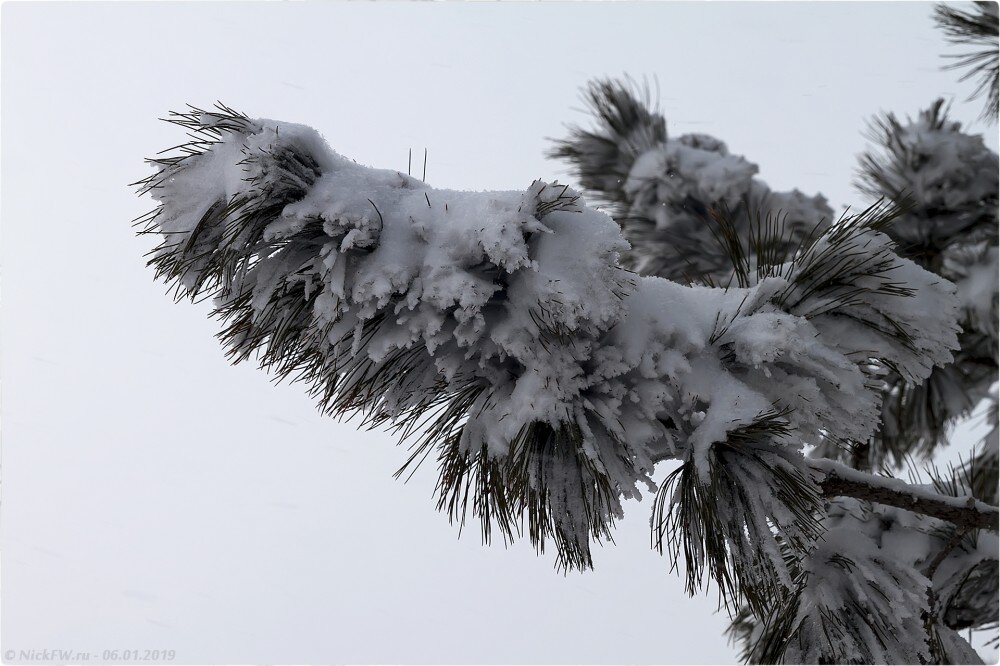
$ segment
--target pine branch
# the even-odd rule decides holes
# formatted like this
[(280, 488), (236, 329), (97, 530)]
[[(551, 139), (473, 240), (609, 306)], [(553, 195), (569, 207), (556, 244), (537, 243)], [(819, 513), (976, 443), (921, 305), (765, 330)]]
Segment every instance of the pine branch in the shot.
[(682, 283), (726, 284), (730, 269), (727, 254), (714, 243), (710, 210), (727, 208), (742, 237), (756, 216), (780, 219), (784, 232), (775, 251), (790, 253), (811, 232), (820, 232), (829, 226), (833, 213), (822, 196), (808, 197), (797, 190), (776, 193), (755, 177), (759, 167), (740, 155), (731, 154), (723, 141), (705, 134), (689, 134), (667, 137), (665, 117), (657, 111), (647, 89), (612, 80), (596, 80), (586, 88), (585, 98), (596, 125), (589, 130), (571, 126), (568, 138), (558, 141), (549, 155), (567, 161), (574, 175), (591, 196), (607, 204), (633, 248), (623, 257), (630, 268), (646, 275), (654, 275)]
[(821, 511), (819, 488), (811, 481), (805, 459), (782, 441), (789, 431), (786, 413), (771, 410), (747, 426), (730, 432), (726, 442), (715, 444), (709, 453), (709, 474), (706, 480), (691, 459), (668, 476), (656, 497), (652, 524), (654, 549), (668, 554), (675, 570), (683, 554), (687, 592), (692, 595), (705, 584), (706, 573), (717, 582), (723, 603), (733, 613), (745, 602), (756, 613), (761, 613), (793, 585), (782, 550), (803, 556), (822, 532), (817, 518)]
[[(800, 429), (810, 413), (821, 412), (829, 423), (851, 421), (805, 398), (796, 405), (795, 378), (782, 373), (782, 364), (742, 333), (748, 326), (742, 317), (770, 304), (814, 322), (821, 335), (854, 360), (868, 378), (866, 389), (881, 393), (883, 431), (868, 441), (866, 464), (932, 451), (955, 416), (970, 410), (995, 374), (995, 331), (980, 331), (997, 319), (982, 298), (982, 275), (964, 255), (972, 244), (987, 260), (996, 253), (996, 156), (949, 119), (941, 101), (907, 126), (891, 115), (879, 120), (871, 132), (887, 154), (867, 154), (862, 178), (868, 192), (895, 205), (875, 206), (849, 221), (815, 225), (821, 201), (781, 199), (753, 176), (757, 166), (729, 153), (720, 141), (697, 135), (651, 141), (645, 133), (645, 150), (636, 150), (617, 118), (638, 118), (634, 108), (643, 105), (622, 88), (594, 97), (598, 129), (587, 136), (577, 130), (556, 152), (574, 166), (581, 181), (609, 201), (634, 250), (626, 257), (637, 271), (679, 281), (729, 285), (737, 293), (768, 281), (787, 280), (789, 285), (770, 298), (749, 299), (732, 310), (720, 312), (712, 338), (727, 369), (757, 390), (750, 368), (767, 357), (770, 373), (766, 382), (787, 388), (773, 406), (790, 411)], [(654, 518), (654, 543), (676, 561), (684, 554), (689, 593), (714, 578), (728, 607), (742, 602), (760, 616), (775, 620), (764, 653), (782, 659), (800, 606), (794, 593), (781, 612), (773, 612), (775, 600), (785, 592), (793, 565), (783, 566), (775, 555), (776, 540), (793, 560), (811, 547), (808, 536), (794, 550), (781, 540), (787, 529), (762, 530), (754, 515), (800, 506), (809, 495), (808, 484), (775, 489), (777, 459), (751, 457), (747, 449), (716, 442), (701, 453), (702, 473), (693, 455), (661, 486)], [(922, 617), (924, 577), (907, 562), (889, 563), (870, 558), (861, 568), (832, 549), (829, 564), (843, 575), (828, 578), (845, 584), (881, 572), (890, 578), (848, 597), (847, 606), (831, 606), (814, 618), (813, 631), (800, 634), (796, 649), (833, 661), (917, 661), (917, 654), (898, 651), (909, 635), (928, 633), (928, 650), (918, 659), (965, 658), (961, 639), (933, 613)], [(900, 255), (962, 286), (963, 270), (970, 274), (965, 302), (969, 317), (954, 364), (940, 357), (931, 361), (920, 348), (939, 335), (952, 336), (958, 329), (934, 331), (934, 316), (918, 322), (905, 320), (923, 307), (869, 311), (871, 302), (897, 303), (949, 284), (899, 260)], [(747, 511), (748, 461), (773, 474), (761, 494), (782, 500), (761, 511)], [(918, 592), (905, 600), (913, 618), (927, 619), (904, 627), (899, 638), (895, 602), (874, 608), (893, 594), (893, 580)], [(937, 366), (925, 383), (928, 366), (915, 375), (901, 369), (924, 358)], [(884, 358), (883, 344), (888, 338), (906, 361), (900, 364)], [(842, 431), (830, 432), (822, 447), (834, 450), (846, 444)], [(941, 517), (940, 498), (932, 493), (916, 506), (929, 503), (928, 515)], [(899, 507), (898, 487), (873, 516)], [(866, 424), (876, 418), (856, 407), (850, 415)], [(869, 487), (851, 488), (861, 499), (876, 500)], [(832, 476), (820, 491), (829, 497), (836, 489)], [(747, 534), (760, 552), (745, 553)], [(871, 526), (877, 542), (885, 526)], [(870, 346), (857, 344), (870, 331)], [(945, 510), (966, 511), (945, 501)], [(913, 519), (936, 524), (934, 519), (913, 515)], [(854, 391), (846, 384), (838, 388), (842, 395)], [(796, 202), (793, 216), (782, 208)]]
[(863, 368), (876, 359), (919, 381), (955, 347), (955, 302), (949, 285), (893, 253), (891, 241), (880, 230), (894, 212), (878, 205), (811, 238), (787, 262), (766, 228), (753, 237), (756, 269), (741, 288), (693, 287), (625, 271), (618, 259), (627, 246), (614, 220), (586, 206), (565, 186), (535, 182), (523, 192), (460, 192), (436, 189), (400, 173), (366, 168), (333, 152), (313, 129), (252, 119), (221, 106), (217, 112), (192, 111), (173, 118), (196, 136), (177, 156), (156, 158), (157, 172), (140, 185), (160, 206), (143, 220), (147, 233), (163, 236), (149, 263), (184, 296), (216, 298), (214, 314), (226, 324), (220, 337), (234, 363), (254, 358), (275, 376), (305, 383), (325, 414), (362, 417), (363, 425), (391, 427), (403, 437), (418, 436), (405, 467), (411, 470), (436, 451), (439, 469), (438, 506), (458, 523), (478, 517), (485, 541), (496, 529), (506, 541), (525, 532), (539, 551), (553, 541), (562, 567), (588, 568), (592, 542), (607, 539), (624, 499), (639, 497), (636, 483), (650, 484), (656, 458), (680, 458), (683, 472), (659, 494), (661, 540), (682, 547), (700, 567), (692, 585), (713, 579), (760, 610), (792, 583), (783, 569), (779, 543), (803, 553), (815, 538), (820, 494), (800, 450), (803, 442), (866, 437), (877, 424), (879, 393)]
[[(728, 633), (741, 649), (741, 658), (751, 663), (917, 663), (979, 663), (958, 629), (996, 627), (997, 615), (996, 535), (895, 507), (847, 497), (829, 497), (822, 525), (824, 533), (812, 551), (792, 564), (798, 582), (795, 591), (760, 613), (745, 605), (735, 617)], [(975, 459), (943, 471), (929, 469), (930, 484), (915, 488), (946, 498), (992, 497), (981, 476), (997, 476)], [(906, 642), (906, 632), (901, 625), (905, 614), (914, 645), (922, 634), (924, 656), (897, 652)], [(886, 598), (895, 595), (887, 617), (874, 611)], [(882, 582), (908, 578), (903, 594)]]
[(811, 461), (811, 466), (819, 475), (818, 483), (827, 497), (849, 497), (904, 509), (943, 520), (965, 529), (983, 529), (997, 532), (1000, 509), (971, 497), (957, 498), (916, 487), (899, 479), (881, 477), (856, 470), (831, 460)]
[[(927, 458), (946, 444), (950, 426), (973, 410), (986, 395), (997, 376), (997, 267), (998, 157), (984, 145), (983, 137), (963, 131), (961, 124), (950, 119), (944, 100), (938, 99), (914, 118), (901, 119), (891, 112), (872, 119), (867, 132), (873, 146), (862, 155), (856, 184), (865, 195), (906, 205), (906, 212), (883, 229), (896, 243), (898, 253), (955, 284), (962, 304), (960, 345), (952, 363), (937, 367), (925, 381), (914, 382), (889, 368), (883, 379), (882, 427), (875, 437), (853, 448), (853, 465), (874, 470), (886, 462), (899, 468), (909, 456)], [(837, 452), (825, 449), (822, 454), (833, 457)]]
[(861, 192), (873, 198), (886, 198), (906, 208), (906, 214), (885, 229), (898, 244), (900, 253), (932, 271), (941, 273), (946, 255), (951, 248), (987, 240), (995, 246), (997, 237), (997, 156), (985, 146), (982, 136), (964, 132), (961, 123), (950, 119), (944, 99), (939, 98), (913, 118), (902, 119), (893, 113), (879, 114), (869, 121), (865, 136), (873, 145), (861, 155), (855, 184)]
[(573, 166), (573, 174), (583, 186), (600, 201), (612, 207), (616, 219), (623, 217), (628, 209), (628, 198), (623, 188), (635, 161), (642, 154), (667, 140), (665, 119), (655, 107), (648, 85), (641, 87), (632, 81), (623, 82), (610, 79), (601, 79), (590, 82), (582, 95), (585, 103), (593, 113), (597, 122), (593, 129), (571, 127), (569, 139), (557, 140), (547, 156), (568, 161)]

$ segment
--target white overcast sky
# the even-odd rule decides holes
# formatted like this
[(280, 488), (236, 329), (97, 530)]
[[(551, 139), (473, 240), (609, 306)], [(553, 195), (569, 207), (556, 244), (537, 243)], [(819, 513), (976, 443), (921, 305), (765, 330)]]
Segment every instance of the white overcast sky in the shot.
[[(461, 537), (433, 507), (433, 464), (404, 484), (391, 476), (406, 454), (386, 435), (321, 418), (299, 386), (277, 386), (253, 366), (230, 368), (219, 349), (207, 305), (174, 304), (142, 263), (151, 240), (134, 238), (129, 221), (152, 207), (125, 185), (148, 174), (142, 158), (184, 140), (178, 128), (157, 121), (167, 110), (222, 101), (251, 115), (311, 124), (341, 153), (370, 165), (405, 170), (408, 149), (429, 150), (428, 182), (446, 188), (523, 189), (536, 178), (567, 178), (561, 165), (544, 158), (548, 137), (564, 136), (564, 123), (583, 121), (578, 89), (592, 76), (626, 74), (657, 79), (670, 133), (712, 133), (755, 162), (772, 188), (824, 192), (834, 206), (863, 203), (850, 188), (865, 119), (881, 109), (913, 114), (940, 95), (952, 100), (955, 119), (974, 122), (981, 105), (963, 101), (972, 88), (940, 69), (945, 43), (932, 24), (930, 3), (591, 3), (587, 4), (7, 3), (2, 6), (2, 346), (3, 361), (2, 644), (4, 651), (54, 648), (99, 654), (106, 649), (175, 649), (177, 663), (290, 662), (719, 663), (736, 659), (721, 634), (728, 622), (715, 608), (715, 592), (689, 600), (666, 560), (649, 549), (649, 502), (629, 504), (614, 545), (597, 551), (595, 572), (562, 576), (526, 545), (481, 547), (476, 528)], [(995, 148), (995, 130), (973, 123)]]

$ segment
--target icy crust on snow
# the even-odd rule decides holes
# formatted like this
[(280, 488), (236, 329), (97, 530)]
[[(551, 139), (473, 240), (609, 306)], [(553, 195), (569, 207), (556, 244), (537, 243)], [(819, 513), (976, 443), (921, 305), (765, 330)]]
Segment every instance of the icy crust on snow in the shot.
[[(996, 559), (997, 535), (983, 531), (966, 537), (936, 567), (933, 582), (927, 578), (929, 566), (950, 540), (955, 528), (946, 522), (894, 508), (870, 504), (849, 498), (838, 498), (830, 503), (824, 521), (825, 533), (802, 564), (801, 586), (792, 603), (794, 615), (792, 638), (785, 652), (785, 663), (928, 663), (934, 661), (927, 641), (914, 641), (913, 636), (927, 636), (928, 591), (933, 586), (936, 596), (935, 621), (931, 624), (947, 663), (983, 663), (968, 643), (944, 623), (953, 598), (970, 571)], [(916, 488), (934, 494), (933, 488)]]
[[(212, 291), (220, 312), (249, 302), (250, 320), (231, 333), (228, 343), (236, 355), (283, 346), (322, 360), (329, 376), (338, 377), (337, 394), (366, 396), (363, 412), (407, 425), (445, 399), (473, 389), (462, 419), (459, 449), (501, 460), (511, 452), (511, 443), (533, 423), (579, 430), (581, 453), (608, 479), (615, 494), (609, 511), (620, 515), (620, 498), (638, 497), (637, 482), (649, 483), (654, 462), (670, 457), (690, 458), (707, 479), (710, 447), (769, 412), (786, 411), (794, 448), (824, 438), (864, 438), (877, 424), (878, 394), (868, 387), (862, 367), (875, 355), (890, 360), (918, 380), (947, 355), (955, 340), (947, 316), (954, 307), (950, 287), (906, 261), (886, 269), (887, 279), (918, 287), (913, 298), (873, 293), (847, 302), (809, 284), (808, 261), (790, 264), (785, 272), (745, 289), (690, 287), (655, 277), (638, 277), (618, 265), (628, 247), (613, 219), (583, 205), (567, 186), (535, 182), (524, 192), (461, 192), (434, 189), (400, 172), (363, 167), (331, 151), (316, 131), (300, 125), (259, 120), (163, 170), (152, 194), (162, 206), (155, 221), (167, 242), (157, 256), (181, 261), (177, 280), (190, 296)], [(560, 471), (536, 487), (562, 497), (555, 522), (577, 532), (592, 523), (588, 501), (558, 488), (574, 486)], [(855, 230), (852, 253), (886, 259), (889, 240), (872, 230)], [(850, 279), (864, 288), (867, 277), (861, 272)]]

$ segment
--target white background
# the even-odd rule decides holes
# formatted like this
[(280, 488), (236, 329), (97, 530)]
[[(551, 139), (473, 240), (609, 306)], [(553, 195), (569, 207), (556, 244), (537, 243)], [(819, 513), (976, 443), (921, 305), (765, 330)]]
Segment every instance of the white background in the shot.
[(405, 485), (391, 476), (406, 454), (386, 435), (319, 417), (299, 386), (275, 386), (253, 366), (230, 368), (215, 341), (207, 305), (173, 304), (142, 261), (153, 240), (135, 238), (128, 222), (153, 206), (125, 185), (149, 174), (141, 159), (184, 140), (180, 130), (155, 120), (169, 109), (221, 100), (249, 114), (314, 125), (339, 152), (376, 167), (406, 169), (407, 150), (429, 148), (428, 182), (447, 188), (522, 189), (536, 178), (566, 177), (561, 165), (545, 159), (546, 137), (563, 137), (565, 122), (585, 122), (577, 91), (591, 76), (627, 74), (657, 78), (670, 133), (710, 132), (756, 163), (772, 188), (824, 192), (835, 206), (864, 203), (850, 186), (865, 119), (881, 109), (914, 114), (940, 94), (952, 100), (956, 119), (974, 121), (981, 104), (962, 102), (972, 88), (939, 69), (945, 41), (932, 25), (930, 3), (758, 4), (4, 4), (2, 11), (2, 79), (3, 649), (64, 649), (99, 654), (106, 649), (173, 649), (179, 662), (428, 662), (709, 663), (734, 661), (714, 592), (689, 600), (667, 561), (649, 549), (649, 502), (629, 504), (614, 545), (597, 550), (595, 572), (562, 576), (526, 545), (481, 547), (475, 525), (462, 539), (431, 503), (436, 472), (430, 464)]

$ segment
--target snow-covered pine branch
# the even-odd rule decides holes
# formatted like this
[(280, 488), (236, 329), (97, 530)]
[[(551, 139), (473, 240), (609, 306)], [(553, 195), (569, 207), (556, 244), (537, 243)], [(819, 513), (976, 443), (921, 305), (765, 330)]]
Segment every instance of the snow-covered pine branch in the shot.
[[(981, 659), (956, 630), (996, 620), (997, 605), (996, 588), (981, 584), (996, 568), (997, 534), (956, 528), (951, 524), (904, 510), (842, 497), (829, 503), (823, 522), (824, 534), (806, 558), (794, 561), (795, 587), (757, 621), (745, 610), (730, 631), (744, 646), (744, 658), (753, 663), (982, 663)], [(977, 619), (963, 622), (963, 614)]]
[(897, 212), (879, 205), (803, 240), (801, 250), (773, 264), (758, 256), (743, 285), (724, 289), (638, 276), (619, 266), (619, 255), (629, 249), (613, 219), (588, 207), (566, 186), (536, 182), (523, 192), (460, 192), (436, 189), (398, 172), (365, 168), (332, 152), (314, 130), (300, 125), (254, 120), (221, 106), (215, 111), (192, 110), (169, 118), (194, 136), (172, 155), (151, 160), (158, 170), (139, 187), (160, 203), (140, 224), (163, 239), (149, 260), (160, 278), (176, 286), (178, 297), (214, 297), (215, 314), (226, 323), (221, 338), (234, 362), (254, 358), (274, 374), (304, 382), (329, 414), (356, 414), (416, 438), (408, 466), (436, 453), (440, 471), (439, 504), (455, 521), (478, 516), (486, 539), (497, 529), (506, 540), (524, 531), (540, 550), (551, 539), (565, 567), (590, 567), (590, 541), (608, 537), (623, 500), (639, 496), (637, 482), (651, 487), (654, 462), (674, 457), (683, 464), (658, 492), (654, 533), (676, 558), (682, 549), (697, 586), (706, 570), (734, 602), (764, 608), (793, 590), (795, 571), (784, 553), (811, 549), (821, 531), (822, 491), (801, 448), (804, 443), (865, 438), (877, 426), (881, 395), (873, 369), (887, 364), (916, 381), (952, 357), (957, 306), (951, 284), (893, 253), (893, 242), (881, 231)]
[[(915, 381), (872, 355), (870, 373), (885, 395), (881, 426), (872, 436), (848, 442), (833, 437), (823, 441), (812, 453), (845, 459), (870, 471), (889, 461), (899, 467), (911, 455), (927, 456), (945, 440), (946, 428), (985, 397), (996, 378), (996, 297), (997, 161), (979, 137), (969, 136), (947, 119), (940, 101), (916, 120), (904, 125), (891, 114), (876, 121), (871, 134), (881, 149), (863, 157), (862, 188), (876, 199), (889, 199), (905, 210), (882, 227), (896, 241), (899, 254), (958, 284), (963, 330), (955, 362), (936, 367), (927, 381)], [(551, 154), (567, 159), (583, 186), (613, 211), (633, 249), (626, 259), (641, 272), (675, 279), (750, 286), (768, 274), (768, 266), (808, 253), (810, 230), (803, 220), (821, 217), (822, 197), (812, 199), (812, 211), (797, 208), (788, 217), (754, 194), (767, 188), (755, 178), (756, 166), (727, 152), (722, 141), (696, 134), (668, 140), (665, 120), (636, 86), (597, 80), (586, 92), (596, 122), (593, 130), (575, 129)], [(684, 466), (671, 476), (658, 497), (666, 531), (685, 523), (696, 527), (684, 536), (701, 535), (700, 543), (685, 542), (689, 590), (701, 586), (706, 564), (724, 590), (742, 589), (745, 603), (733, 625), (752, 659), (819, 659), (836, 663), (856, 659), (878, 663), (902, 659), (880, 636), (894, 626), (891, 614), (850, 615), (846, 608), (879, 608), (870, 598), (848, 595), (826, 610), (827, 650), (815, 632), (794, 652), (786, 639), (794, 626), (771, 626), (772, 650), (750, 649), (757, 618), (781, 616), (775, 598), (782, 585), (773, 583), (761, 595), (741, 580), (768, 581), (731, 567), (760, 564), (747, 553), (712, 560), (704, 555), (733, 546), (721, 535), (724, 517), (707, 513), (698, 493), (683, 483)], [(997, 430), (993, 430), (984, 449), (962, 466), (983, 505), (967, 506), (930, 488), (923, 489), (864, 473), (849, 481), (826, 470), (817, 479), (831, 507), (861, 499), (865, 524), (852, 524), (880, 545), (892, 505), (956, 521), (947, 523), (953, 532), (976, 526), (996, 528)], [(946, 652), (958, 660), (967, 657), (952, 629), (995, 623), (996, 582), (987, 575), (997, 564), (995, 537), (987, 558), (957, 567), (966, 583), (961, 593), (948, 596), (936, 579), (930, 596), (918, 591), (912, 616), (929, 618), (922, 631), (903, 639), (899, 646), (923, 645), (909, 657), (939, 661)], [(884, 551), (878, 561), (852, 562), (849, 547), (838, 556), (846, 570), (902, 580), (901, 571), (915, 581), (923, 576), (909, 553)], [(801, 576), (795, 582), (796, 595), (811, 594), (801, 571), (825, 569), (825, 547), (794, 537), (781, 544), (781, 554)], [(739, 505), (737, 486), (722, 475), (709, 491)], [(933, 541), (928, 560), (947, 552), (949, 563), (957, 557), (948, 537)], [(750, 551), (760, 534), (751, 528), (734, 548)], [(855, 626), (865, 628), (855, 644), (839, 635)], [(815, 531), (828, 532), (836, 521), (826, 516)], [(896, 528), (895, 538), (924, 524)], [(672, 497), (692, 498), (686, 510), (683, 502), (667, 503)], [(958, 645), (945, 646), (939, 636), (956, 638)], [(678, 532), (674, 528), (672, 548), (679, 549)], [(806, 514), (802, 505), (785, 502)], [(725, 454), (721, 443), (712, 452)]]
[(900, 254), (955, 283), (961, 304), (962, 331), (954, 362), (935, 369), (926, 381), (914, 384), (892, 372), (888, 374), (881, 429), (854, 462), (873, 470), (886, 461), (899, 467), (907, 456), (927, 457), (946, 442), (948, 428), (958, 419), (967, 415), (986, 397), (998, 374), (998, 285), (997, 281), (998, 183), (998, 157), (983, 144), (982, 136), (964, 133), (960, 124), (949, 119), (943, 100), (939, 99), (915, 118), (904, 122), (891, 113), (877, 117), (870, 125), (868, 135), (874, 146), (862, 155), (858, 183), (860, 190), (874, 199), (888, 198), (907, 208), (905, 213), (886, 227), (884, 232), (895, 240)]
[(550, 156), (566, 160), (585, 191), (607, 206), (633, 248), (624, 257), (628, 265), (644, 275), (655, 275), (676, 281), (727, 284), (733, 267), (725, 245), (719, 243), (710, 218), (712, 209), (724, 210), (736, 229), (736, 236), (745, 242), (753, 225), (779, 227), (781, 232), (766, 235), (770, 243), (763, 251), (791, 254), (807, 237), (820, 233), (830, 225), (833, 213), (822, 195), (809, 197), (797, 190), (776, 193), (756, 176), (759, 167), (740, 155), (731, 154), (721, 140), (701, 133), (668, 137), (665, 118), (655, 108), (648, 92), (635, 85), (610, 79), (592, 81), (583, 96), (594, 117), (594, 128), (572, 127), (568, 138), (557, 142)]
[[(998, 615), (996, 507), (984, 504), (993, 501), (996, 481), (973, 473), (981, 465), (962, 465), (941, 473), (935, 472), (927, 483), (872, 476), (831, 461), (814, 461), (813, 467), (824, 479), (845, 480), (868, 489), (846, 488), (827, 494), (848, 495), (831, 499), (822, 520), (823, 536), (805, 558), (793, 559), (791, 566), (795, 573), (795, 589), (757, 618), (744, 606), (729, 630), (731, 637), (743, 645), (743, 658), (753, 663), (983, 663), (957, 631), (996, 627)], [(927, 501), (942, 507), (925, 512)], [(961, 516), (950, 513), (961, 508)]]
[[(746, 658), (756, 662), (979, 662), (978, 657), (955, 630), (997, 626), (997, 545), (995, 533), (997, 526), (997, 443), (995, 388), (992, 395), (994, 427), (983, 448), (946, 478), (924, 487), (862, 473), (829, 461), (815, 461), (825, 496), (831, 499), (822, 527), (824, 537), (803, 559), (786, 549), (799, 573), (793, 595), (761, 612), (745, 606), (731, 629), (744, 646)], [(888, 462), (898, 466), (916, 456), (927, 456), (946, 443), (948, 427), (988, 396), (997, 376), (997, 157), (983, 145), (982, 138), (963, 133), (958, 123), (950, 122), (940, 100), (914, 120), (902, 122), (890, 113), (873, 122), (869, 135), (877, 147), (862, 156), (861, 189), (875, 199), (889, 198), (906, 210), (883, 228), (897, 242), (898, 253), (957, 284), (963, 329), (953, 363), (935, 368), (927, 381), (914, 382), (890, 368), (885, 376), (882, 427), (872, 438), (848, 449), (823, 444), (817, 452), (847, 459), (853, 465), (870, 470)]]
[[(594, 116), (593, 129), (573, 128), (568, 139), (559, 142), (551, 155), (567, 160), (588, 194), (608, 205), (633, 248), (625, 255), (626, 263), (641, 273), (677, 280), (746, 285), (744, 274), (755, 271), (756, 263), (779, 263), (799, 250), (806, 239), (826, 229), (831, 213), (822, 196), (772, 192), (755, 175), (758, 167), (740, 156), (730, 154), (720, 140), (700, 134), (668, 138), (665, 119), (656, 110), (647, 94), (626, 83), (602, 79), (591, 83), (585, 95)], [(941, 99), (914, 120), (904, 123), (890, 113), (875, 120), (869, 134), (876, 147), (863, 155), (859, 186), (875, 200), (889, 199), (906, 211), (884, 228), (903, 256), (957, 284), (962, 306), (963, 331), (955, 361), (937, 368), (926, 382), (914, 382), (888, 367), (883, 379), (885, 394), (881, 426), (871, 439), (844, 446), (834, 441), (819, 449), (822, 455), (849, 458), (854, 465), (874, 471), (884, 462), (900, 467), (908, 455), (927, 457), (944, 442), (948, 428), (985, 398), (997, 375), (997, 156), (984, 146), (981, 137), (963, 133), (959, 124), (949, 121)]]

